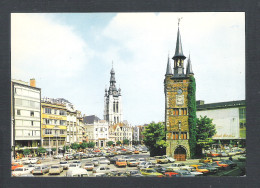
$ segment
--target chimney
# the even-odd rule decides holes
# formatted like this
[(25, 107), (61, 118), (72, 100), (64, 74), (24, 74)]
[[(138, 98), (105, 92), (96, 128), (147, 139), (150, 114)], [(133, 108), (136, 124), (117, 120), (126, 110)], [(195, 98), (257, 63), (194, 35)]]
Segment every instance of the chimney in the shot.
[(36, 82), (34, 78), (33, 78), (31, 79), (30, 80), (30, 86), (32, 87), (36, 87)]

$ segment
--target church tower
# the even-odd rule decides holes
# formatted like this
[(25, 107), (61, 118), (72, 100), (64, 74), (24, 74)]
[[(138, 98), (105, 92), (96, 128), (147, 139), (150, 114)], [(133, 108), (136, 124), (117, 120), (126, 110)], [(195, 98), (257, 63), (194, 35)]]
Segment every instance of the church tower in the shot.
[(165, 127), (167, 131), (166, 140), (168, 144), (166, 151), (166, 155), (174, 157), (178, 161), (186, 160), (186, 158), (190, 158), (189, 134), (189, 125), (188, 118), (189, 120), (188, 103), (188, 91), (190, 76), (193, 75), (191, 64), (190, 57), (188, 59), (186, 69), (186, 74), (184, 71), (184, 61), (186, 58), (183, 53), (182, 47), (181, 38), (179, 27), (179, 22), (178, 24), (177, 39), (176, 44), (175, 53), (173, 57), (173, 71), (172, 73), (170, 58), (168, 57), (167, 67), (164, 82), (165, 104)]
[(104, 120), (106, 120), (109, 124), (110, 125), (117, 123), (119, 123), (123, 121), (122, 107), (121, 94), (121, 90), (119, 87), (118, 91), (115, 84), (116, 83), (115, 76), (115, 72), (112, 65), (112, 68), (110, 74), (110, 85), (108, 90), (106, 89), (105, 88), (104, 105)]

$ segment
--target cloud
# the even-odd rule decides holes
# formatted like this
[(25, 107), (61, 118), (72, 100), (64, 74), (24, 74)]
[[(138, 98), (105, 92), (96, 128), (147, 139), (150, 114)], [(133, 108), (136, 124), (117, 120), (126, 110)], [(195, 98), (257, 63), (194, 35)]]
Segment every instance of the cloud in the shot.
[(36, 77), (42, 81), (49, 82), (57, 80), (64, 80), (69, 79), (76, 75), (89, 60), (93, 56), (93, 52), (89, 48), (85, 42), (77, 35), (75, 33), (72, 27), (55, 22), (44, 14), (26, 14), (16, 13), (11, 15), (11, 49), (12, 71), (12, 78), (16, 78), (16, 79)]

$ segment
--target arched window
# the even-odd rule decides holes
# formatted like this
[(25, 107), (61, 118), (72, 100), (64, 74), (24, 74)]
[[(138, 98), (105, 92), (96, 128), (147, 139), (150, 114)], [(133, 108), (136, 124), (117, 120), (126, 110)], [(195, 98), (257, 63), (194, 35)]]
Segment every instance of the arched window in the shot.
[(117, 122), (119, 122), (119, 117), (117, 117)]
[(114, 117), (114, 121), (116, 124), (116, 117)]

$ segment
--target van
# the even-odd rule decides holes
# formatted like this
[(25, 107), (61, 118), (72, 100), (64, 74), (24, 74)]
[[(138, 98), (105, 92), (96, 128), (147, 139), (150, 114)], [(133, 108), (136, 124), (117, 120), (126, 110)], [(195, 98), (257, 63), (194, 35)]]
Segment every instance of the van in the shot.
[(37, 166), (34, 166), (36, 167), (32, 170), (32, 174), (42, 174), (50, 172), (49, 171), (49, 167), (46, 165), (41, 165)]
[(87, 171), (87, 170), (79, 168), (77, 169), (73, 168), (75, 169), (69, 169), (66, 174), (67, 177), (88, 177), (89, 175)]

